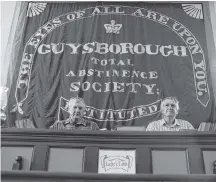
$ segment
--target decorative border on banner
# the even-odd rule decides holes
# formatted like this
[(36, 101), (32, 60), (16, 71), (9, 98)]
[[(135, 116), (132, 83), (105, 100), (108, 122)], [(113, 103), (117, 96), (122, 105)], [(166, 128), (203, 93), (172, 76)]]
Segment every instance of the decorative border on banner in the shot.
[(30, 2), (28, 8), (27, 15), (28, 17), (32, 17), (38, 15), (43, 12), (46, 7), (47, 3), (34, 3)]
[(186, 14), (191, 17), (194, 18), (199, 19), (203, 19), (203, 17), (202, 4), (182, 4), (182, 7)]
[[(142, 105), (138, 106), (128, 109), (120, 109), (116, 110), (112, 109), (98, 109), (90, 106), (86, 106), (86, 110), (84, 114), (85, 119), (86, 118), (93, 119), (97, 121), (113, 121), (117, 122), (122, 121), (128, 121), (152, 115), (158, 113), (160, 110), (161, 99), (159, 100), (157, 100), (157, 101), (147, 105)], [(58, 117), (58, 121), (62, 119), (60, 119), (60, 114), (62, 111), (62, 110), (68, 113), (69, 113), (67, 109), (67, 104), (69, 100), (61, 96), (59, 102)], [(61, 104), (64, 102), (65, 102), (65, 104)], [(124, 116), (121, 115), (123, 114)]]
[[(98, 15), (106, 15), (113, 14), (130, 16), (134, 16), (151, 20), (161, 24), (169, 28), (175, 32), (185, 43), (190, 53), (193, 68), (195, 89), (196, 91), (197, 100), (205, 107), (207, 106), (210, 99), (210, 95), (206, 73), (206, 66), (205, 59), (202, 48), (200, 44), (196, 38), (187, 28), (177, 21), (167, 16), (160, 13), (142, 8), (137, 7), (108, 5), (109, 6), (99, 6), (87, 8), (80, 11), (71, 12), (66, 14), (61, 15), (51, 20), (39, 28), (37, 32), (33, 34), (26, 44), (24, 50), (21, 63), (20, 69), (15, 92), (15, 97), (18, 109), (18, 111), (23, 115), (23, 111), (21, 108), (28, 95), (30, 79), (31, 71), (34, 57), (36, 53), (38, 47), (43, 39), (51, 32), (56, 28), (63, 25), (74, 21), (83, 19)], [(115, 7), (119, 9), (121, 8), (125, 8), (123, 12), (100, 12), (100, 8), (104, 8), (108, 9), (108, 7)], [(129, 9), (134, 9), (133, 13), (128, 14), (124, 12)], [(160, 16), (160, 19), (155, 19), (156, 15)], [(87, 11), (90, 11), (92, 8), (93, 12), (92, 10), (88, 15)], [(147, 16), (142, 13), (148, 13)], [(86, 12), (87, 16), (84, 16)]]

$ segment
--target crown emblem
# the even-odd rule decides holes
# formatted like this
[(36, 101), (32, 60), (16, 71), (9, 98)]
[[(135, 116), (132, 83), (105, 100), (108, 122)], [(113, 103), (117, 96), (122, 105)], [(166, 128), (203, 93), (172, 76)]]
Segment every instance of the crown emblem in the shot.
[(118, 34), (121, 32), (119, 32), (122, 26), (122, 24), (115, 24), (115, 20), (111, 20), (111, 24), (104, 24), (105, 30), (106, 28), (106, 33), (113, 33)]

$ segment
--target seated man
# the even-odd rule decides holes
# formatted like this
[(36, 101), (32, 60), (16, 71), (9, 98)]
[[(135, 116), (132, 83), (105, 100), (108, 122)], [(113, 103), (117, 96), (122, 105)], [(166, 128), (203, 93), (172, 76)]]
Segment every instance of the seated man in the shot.
[(160, 107), (161, 109), (162, 119), (160, 120), (154, 121), (150, 123), (147, 127), (146, 131), (179, 131), (183, 129), (194, 129), (194, 127), (187, 121), (179, 119), (176, 119), (179, 109), (179, 103), (177, 99), (173, 97), (166, 97), (162, 102)]
[(88, 120), (82, 117), (86, 108), (86, 105), (83, 99), (78, 97), (74, 97), (76, 98), (71, 98), (68, 103), (68, 110), (70, 114), (69, 118), (65, 120), (59, 121), (57, 121), (49, 128), (54, 129), (70, 129), (87, 130), (99, 130), (99, 129), (98, 125), (94, 122)]

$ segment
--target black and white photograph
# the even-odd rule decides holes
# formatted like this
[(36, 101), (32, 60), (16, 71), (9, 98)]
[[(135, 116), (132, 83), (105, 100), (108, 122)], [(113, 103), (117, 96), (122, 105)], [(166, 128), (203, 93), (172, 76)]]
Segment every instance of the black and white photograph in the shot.
[(171, 181), (216, 182), (216, 1), (80, 1), (11, 1), (1, 0), (1, 80), (0, 85), (1, 127), (1, 177), (3, 182), (53, 181), (57, 182), (98, 181), (106, 182), (127, 181), (162, 181), (166, 182)]

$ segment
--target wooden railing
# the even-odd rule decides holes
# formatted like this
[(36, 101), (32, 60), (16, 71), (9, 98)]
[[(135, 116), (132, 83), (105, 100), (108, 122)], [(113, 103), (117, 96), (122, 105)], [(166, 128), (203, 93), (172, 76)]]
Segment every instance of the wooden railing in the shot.
[[(213, 163), (216, 159), (216, 136), (216, 132), (180, 131), (182, 132), (148, 132), (104, 131), (82, 131), (66, 130), (30, 129), (24, 129), (6, 128), (2, 130), (2, 177), (3, 181), (13, 181), (14, 179), (24, 182), (34, 178), (36, 181), (56, 179), (54, 181), (61, 181), (61, 179), (72, 181), (91, 181), (95, 180), (112, 182), (116, 181), (197, 181), (216, 181), (216, 175), (214, 174), (214, 168)], [(129, 174), (125, 175), (121, 174), (98, 174), (99, 156), (100, 149), (115, 150), (135, 150), (136, 157), (135, 161), (136, 165), (136, 171), (134, 175)], [(186, 172), (182, 173), (175, 172), (170, 165), (170, 173), (160, 173), (154, 168), (162, 169), (163, 165), (158, 161), (154, 161), (153, 151), (160, 152), (165, 153), (162, 157), (167, 157), (166, 152), (172, 154), (178, 151), (186, 156)], [(68, 149), (72, 151), (79, 148), (83, 153), (82, 158), (82, 165), (78, 174), (71, 165), (70, 161), (74, 154), (69, 152), (67, 156), (62, 156), (61, 149)], [(25, 163), (23, 169), (14, 171), (12, 167), (17, 156), (23, 157)], [(56, 166), (55, 160), (59, 161), (59, 158), (65, 159), (65, 165), (72, 169), (68, 171), (66, 166), (66, 171), (60, 171), (64, 166)], [(50, 156), (53, 148), (58, 149), (59, 153), (55, 154), (53, 159)], [(181, 158), (170, 158), (170, 160), (177, 160), (177, 165), (181, 163)], [(50, 163), (51, 159), (54, 161)]]

